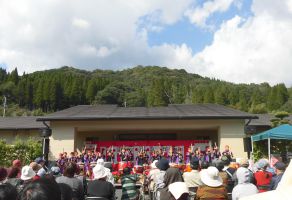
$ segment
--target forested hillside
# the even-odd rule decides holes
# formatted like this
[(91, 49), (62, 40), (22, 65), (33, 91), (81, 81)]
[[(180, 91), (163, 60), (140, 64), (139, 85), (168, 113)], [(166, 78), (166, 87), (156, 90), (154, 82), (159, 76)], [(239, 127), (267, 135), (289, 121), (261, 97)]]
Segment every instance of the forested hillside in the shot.
[(138, 65), (137, 67), (120, 71), (101, 70), (89, 71), (80, 70), (70, 67), (66, 67), (27, 74), (19, 75), (16, 69), (8, 74), (4, 69), (0, 69), (0, 94), (7, 97), (7, 104), (19, 105), (20, 108), (32, 111), (37, 110), (44, 112), (50, 112), (81, 104), (117, 104), (121, 106), (166, 106), (167, 104), (196, 103), (213, 103), (225, 105), (254, 113), (265, 113), (280, 110), (292, 113), (292, 88), (287, 88), (282, 82), (272, 87), (268, 83), (256, 84), (235, 84), (219, 80), (202, 77), (196, 74), (190, 74), (183, 70), (175, 70), (154, 66), (143, 67)]

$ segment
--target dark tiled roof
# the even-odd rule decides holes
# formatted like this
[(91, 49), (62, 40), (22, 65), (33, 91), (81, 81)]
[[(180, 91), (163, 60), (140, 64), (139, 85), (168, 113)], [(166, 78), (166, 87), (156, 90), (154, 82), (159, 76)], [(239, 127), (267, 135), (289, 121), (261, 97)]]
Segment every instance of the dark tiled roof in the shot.
[(29, 117), (0, 117), (0, 130), (11, 130), (24, 129), (22, 130), (29, 129), (36, 129), (43, 128), (45, 127), (42, 122), (39, 122), (35, 120), (39, 117), (31, 116), (27, 116)]
[(74, 120), (115, 119), (242, 119), (257, 118), (257, 116), (227, 107), (219, 105), (213, 104), (196, 104), (192, 105), (180, 104), (173, 104), (166, 107), (149, 107), (151, 108), (143, 107), (119, 107), (115, 105), (81, 105), (73, 107), (57, 112), (48, 115), (43, 117), (39, 117), (37, 120), (41, 121), (62, 120)]
[[(250, 123), (249, 124), (249, 125), (254, 126), (271, 126), (271, 119), (275, 118), (274, 115), (270, 114), (256, 114), (257, 117), (258, 115), (258, 119), (252, 119)], [(292, 115), (291, 115), (288, 117), (284, 119), (288, 119), (288, 120), (292, 121)]]

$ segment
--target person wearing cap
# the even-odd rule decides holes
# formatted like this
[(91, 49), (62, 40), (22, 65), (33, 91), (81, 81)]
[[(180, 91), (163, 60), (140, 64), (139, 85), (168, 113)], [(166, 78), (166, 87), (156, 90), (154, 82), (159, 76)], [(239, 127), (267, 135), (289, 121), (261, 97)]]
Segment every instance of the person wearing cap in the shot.
[(198, 160), (195, 156), (194, 158), (192, 158), (190, 162), (190, 166), (192, 169), (192, 171), (190, 172), (184, 172), (183, 175), (184, 180), (186, 183), (187, 187), (192, 188), (196, 188), (202, 184), (199, 172), (199, 158)]
[(196, 198), (197, 200), (210, 199), (222, 199), (227, 200), (228, 198), (227, 191), (224, 185), (223, 184), (222, 178), (219, 176), (219, 172), (217, 168), (212, 166), (211, 166), (204, 170), (203, 170), (200, 172), (201, 180), (202, 181), (204, 185), (198, 187), (198, 189), (196, 194)]
[(110, 200), (114, 200), (115, 198), (115, 191), (114, 187), (111, 183), (107, 181), (107, 171), (105, 167), (103, 165), (97, 164), (93, 169), (94, 180), (93, 180), (89, 182), (88, 181), (87, 194), (90, 197), (102, 197)]
[(161, 171), (157, 174), (158, 175), (154, 177), (154, 181), (156, 186), (155, 187), (155, 191), (160, 188), (163, 188), (165, 184), (164, 181), (164, 177), (167, 169), (170, 167), (168, 159), (167, 159), (163, 157), (159, 160), (159, 161), (155, 163), (156, 167)]
[(236, 174), (238, 181), (238, 185), (237, 185), (233, 188), (232, 195), (232, 200), (238, 200), (242, 197), (249, 196), (258, 193), (258, 190), (256, 186), (250, 182), (249, 170), (247, 168), (241, 167), (237, 169)]
[(57, 177), (61, 176), (61, 171), (59, 167), (57, 166), (52, 166), (50, 170), (52, 172), (50, 174), (56, 178)]
[(46, 166), (45, 165), (45, 160), (43, 158), (39, 157), (35, 159), (35, 162), (42, 167), (38, 170), (37, 174), (39, 177), (43, 177), (47, 172), (48, 170)]
[(270, 190), (274, 190), (276, 189), (278, 185), (281, 180), (286, 168), (286, 167), (285, 163), (279, 161), (277, 162), (276, 162), (274, 166), (276, 170), (276, 176), (272, 177), (271, 183), (270, 186)]
[(273, 176), (272, 173), (267, 171), (267, 167), (269, 166), (269, 163), (267, 159), (260, 159), (256, 164), (258, 171), (255, 172), (254, 175), (256, 183), (256, 187), (257, 186), (260, 193), (263, 192), (269, 191), (270, 189), (270, 185), (272, 177)]
[(21, 174), (22, 165), (20, 160), (18, 159), (12, 161), (12, 165), (8, 170), (8, 172), (12, 170), (14, 168), (18, 168), (19, 169), (18, 173), (19, 172), (17, 175), (17, 178), (20, 178)]

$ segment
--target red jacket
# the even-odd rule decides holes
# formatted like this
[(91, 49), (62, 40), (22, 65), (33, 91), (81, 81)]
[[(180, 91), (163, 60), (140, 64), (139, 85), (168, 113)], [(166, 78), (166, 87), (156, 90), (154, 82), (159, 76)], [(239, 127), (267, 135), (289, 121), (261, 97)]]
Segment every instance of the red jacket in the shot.
[(256, 172), (255, 171), (254, 176), (256, 181), (256, 185), (258, 188), (259, 192), (265, 192), (269, 190), (269, 188), (271, 181), (272, 177), (272, 173), (266, 171), (260, 170)]

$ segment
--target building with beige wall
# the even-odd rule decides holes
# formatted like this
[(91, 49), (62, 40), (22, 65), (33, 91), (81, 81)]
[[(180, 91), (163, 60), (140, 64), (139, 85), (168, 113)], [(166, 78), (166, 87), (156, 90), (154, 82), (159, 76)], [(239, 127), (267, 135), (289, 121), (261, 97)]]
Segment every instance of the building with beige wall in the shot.
[(222, 151), (225, 145), (229, 145), (235, 156), (236, 157), (246, 157), (247, 155), (244, 150), (243, 138), (246, 136), (244, 131), (246, 124), (246, 120), (256, 119), (257, 116), (220, 105), (210, 104), (196, 104), (194, 105), (170, 105), (167, 107), (156, 107), (152, 108), (140, 107), (119, 107), (115, 105), (83, 105), (77, 106), (47, 115), (48, 116), (40, 117), (36, 120), (49, 123), (52, 130), (52, 135), (50, 138), (50, 158), (55, 160), (60, 152), (64, 152), (81, 151), (86, 141), (113, 141), (136, 140), (210, 140), (213, 144), (216, 142)]
[(29, 138), (34, 138), (37, 140), (41, 140), (41, 138), (39, 135), (39, 129), (43, 128), (45, 127), (42, 122), (39, 122), (35, 120), (39, 117), (27, 116), (29, 117), (4, 117), (0, 118), (0, 139), (5, 141), (8, 144), (13, 144), (13, 143), (17, 137), (18, 138), (22, 140), (26, 140)]

